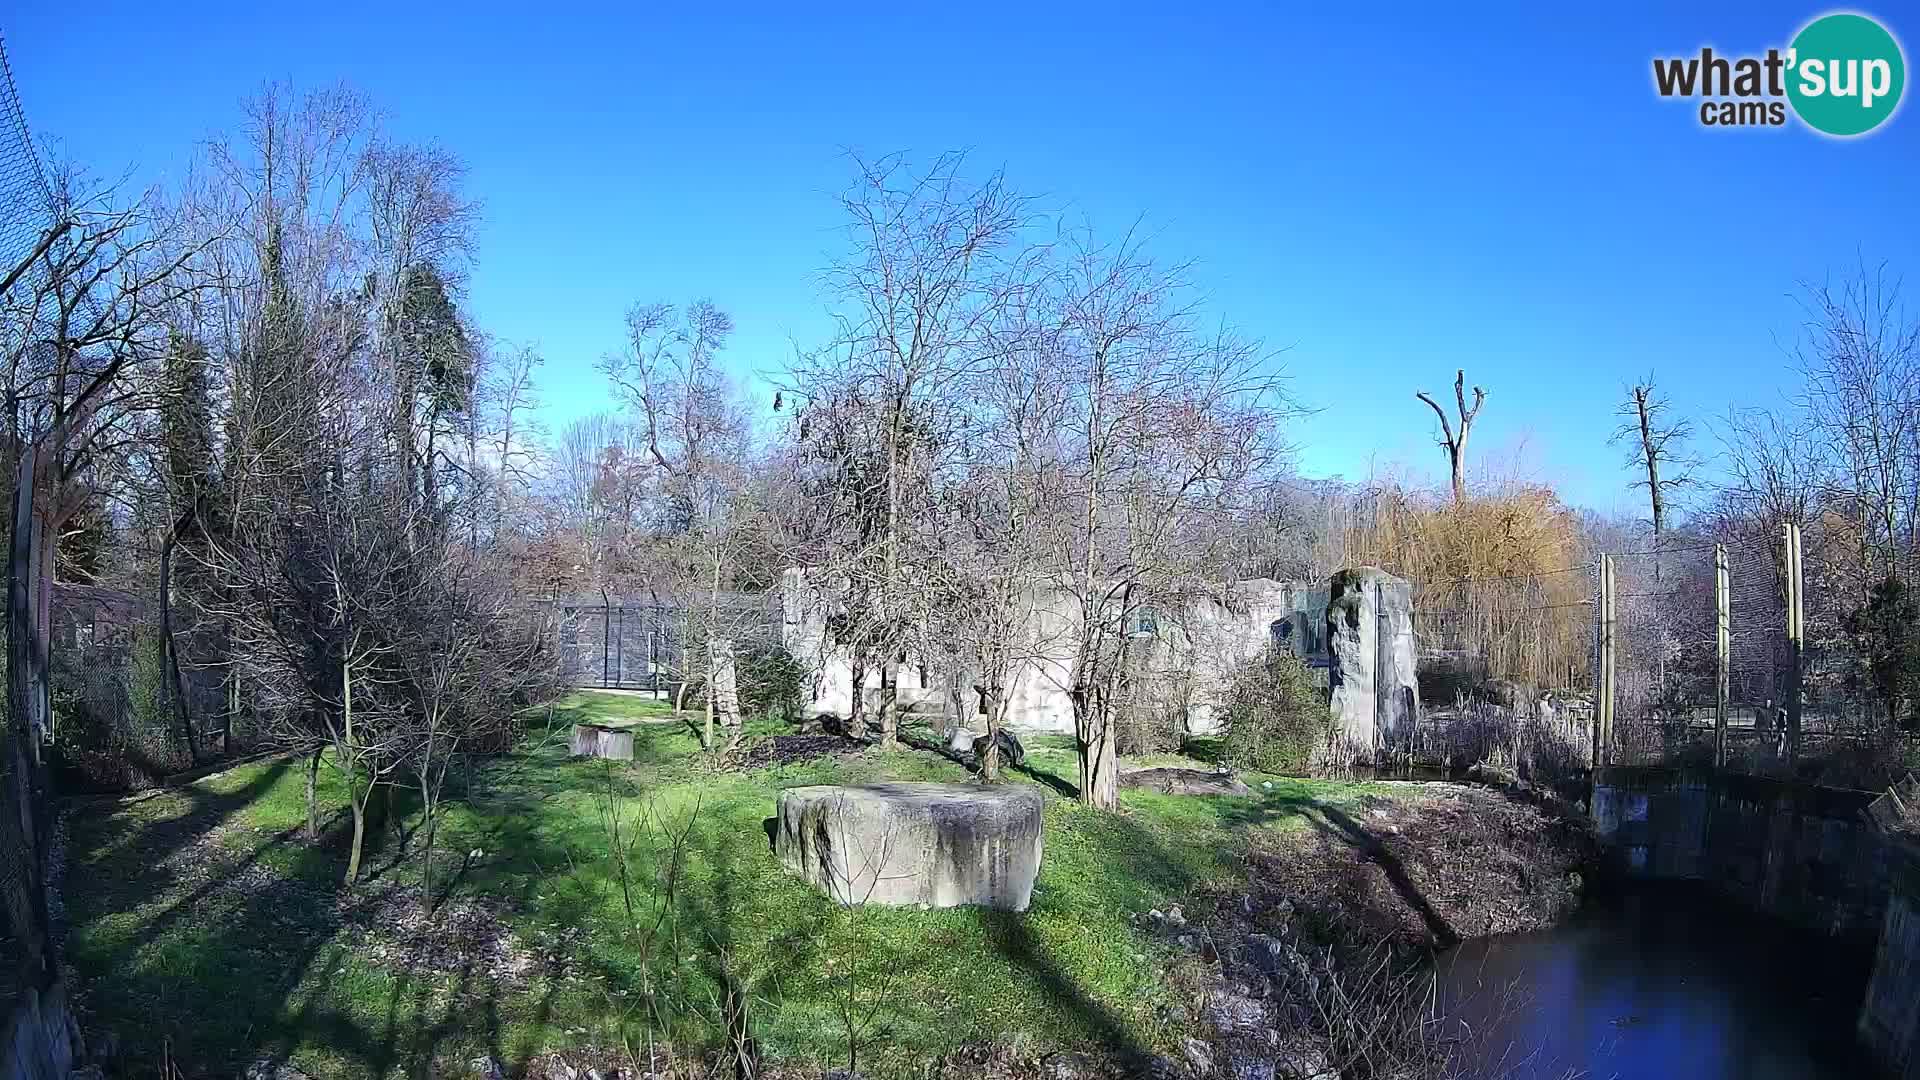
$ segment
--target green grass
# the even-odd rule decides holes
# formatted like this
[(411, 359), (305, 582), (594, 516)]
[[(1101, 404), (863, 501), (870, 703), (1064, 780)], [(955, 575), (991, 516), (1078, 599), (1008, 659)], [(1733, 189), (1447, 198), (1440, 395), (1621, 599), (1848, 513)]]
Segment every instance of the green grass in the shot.
[[(1254, 797), (1195, 798), (1126, 791), (1122, 814), (1088, 811), (1070, 799), (1076, 769), (1070, 740), (1029, 738), (1029, 766), (1007, 780), (1047, 789), (1045, 857), (1031, 910), (1020, 916), (976, 910), (840, 909), (778, 867), (763, 829), (780, 787), (886, 778), (967, 781), (964, 769), (930, 752), (876, 750), (747, 772), (712, 769), (688, 723), (636, 723), (634, 764), (570, 761), (564, 747), (568, 723), (658, 717), (664, 708), (639, 698), (580, 693), (554, 710), (552, 734), (478, 768), (468, 797), (449, 803), (438, 847), (457, 903), (481, 898), (500, 907), (518, 938), (535, 944), (569, 933), (567, 971), (501, 981), (490, 974), (395, 970), (353, 946), (335, 914), (342, 785), (325, 769), (320, 790), (336, 839), (309, 847), (296, 838), (305, 811), (300, 763), (253, 764), (163, 795), (72, 819), (69, 957), (88, 979), (91, 1022), (116, 1032), (131, 1061), (156, 1061), (162, 1049), (204, 1071), (228, 1071), (259, 1055), (284, 1054), (315, 1076), (420, 1075), (432, 1061), (456, 1066), (486, 1052), (514, 1065), (548, 1048), (645, 1046), (641, 935), (627, 916), (605, 833), (606, 809), (691, 831), (674, 912), (648, 970), (670, 993), (666, 1024), (675, 1044), (703, 1051), (719, 1045), (717, 956), (748, 989), (754, 1036), (771, 1059), (828, 1062), (844, 1058), (845, 1043), (833, 1005), (847, 963), (892, 979), (861, 1066), (868, 1075), (914, 1074), (913, 1065), (975, 1039), (1025, 1036), (1037, 1045), (1168, 1051), (1177, 1044), (1178, 1001), (1168, 982), (1169, 946), (1135, 926), (1136, 914), (1236, 883), (1250, 832), (1293, 827), (1313, 803), (1351, 803), (1367, 786), (1250, 775)], [(368, 859), (379, 876), (359, 892), (418, 879), (420, 859), (384, 830)], [(641, 923), (651, 924), (664, 845), (640, 843), (634, 854)], [(750, 737), (779, 730), (765, 721), (750, 726)], [(212, 873), (178, 872), (182, 858)], [(403, 805), (394, 828), (412, 824)]]

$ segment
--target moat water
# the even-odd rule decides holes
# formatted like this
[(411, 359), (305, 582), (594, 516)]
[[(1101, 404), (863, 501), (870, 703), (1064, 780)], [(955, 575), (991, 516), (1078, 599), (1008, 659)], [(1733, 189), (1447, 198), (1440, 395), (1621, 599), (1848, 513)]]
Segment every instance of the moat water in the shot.
[(1782, 1080), (1815, 1077), (1871, 1078), (1878, 1075), (1855, 1041), (1855, 1022), (1872, 963), (1868, 951), (1784, 926), (1686, 886), (1659, 886), (1593, 899), (1573, 920), (1550, 931), (1470, 940), (1440, 958), (1440, 996), (1450, 1015), (1467, 1022), (1474, 1034), (1465, 1042), (1480, 1076), (1527, 1080), (1554, 1078), (1684, 1078), (1688, 1080)]

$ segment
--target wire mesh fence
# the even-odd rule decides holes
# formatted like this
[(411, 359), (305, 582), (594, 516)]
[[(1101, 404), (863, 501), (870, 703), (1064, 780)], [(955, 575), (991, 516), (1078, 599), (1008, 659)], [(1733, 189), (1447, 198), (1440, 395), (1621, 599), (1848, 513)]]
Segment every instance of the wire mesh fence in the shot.
[[(19, 707), (26, 691), (19, 685), (26, 675), (17, 661), (26, 643), (10, 630), (18, 613), (25, 611), (23, 592), (19, 611), (10, 611), (6, 631), (9, 692), (4, 725), (0, 725), (0, 908), (0, 1004), (15, 990), (45, 977), (51, 945), (44, 886), (45, 772), (33, 718)], [(14, 297), (38, 295), (30, 257), (54, 222), (51, 194), (31, 139), (6, 60), (4, 44), (0, 42), (0, 279), (15, 279), (0, 300), (0, 346), (13, 356), (23, 340)], [(12, 490), (7, 491), (3, 521), (13, 522)], [(18, 559), (13, 564), (15, 590), (24, 590)], [(9, 469), (7, 489), (17, 487)]]
[(688, 598), (684, 603), (635, 602), (616, 596), (554, 600), (563, 679), (576, 686), (643, 691), (677, 698), (682, 688), (699, 683), (705, 674), (707, 643), (716, 638), (731, 640), (740, 651), (779, 645), (781, 629), (778, 596), (770, 593), (726, 592)]
[(1745, 772), (1793, 776), (1843, 785), (1877, 787), (1904, 773), (1914, 762), (1915, 742), (1882, 707), (1877, 711), (1867, 686), (1863, 645), (1849, 629), (1849, 616), (1863, 600), (1859, 574), (1846, 572), (1847, 554), (1824, 536), (1785, 525), (1774, 530), (1601, 557), (1612, 576), (1612, 633), (1596, 633), (1597, 642), (1611, 638), (1611, 678), (1605, 657), (1595, 659), (1596, 695), (1610, 695), (1612, 721), (1605, 738), (1604, 761), (1617, 764), (1712, 765)]
[(1474, 763), (1479, 755), (1515, 761), (1524, 773), (1529, 757), (1579, 763), (1699, 765), (1876, 788), (1920, 764), (1913, 723), (1872, 693), (1866, 650), (1850, 620), (1868, 598), (1857, 550), (1844, 531), (1815, 524), (1666, 542), (1649, 549), (1600, 554), (1592, 563), (1523, 576), (1428, 583), (1416, 588), (1414, 609), (1423, 711), (1415, 751), (1431, 764)]

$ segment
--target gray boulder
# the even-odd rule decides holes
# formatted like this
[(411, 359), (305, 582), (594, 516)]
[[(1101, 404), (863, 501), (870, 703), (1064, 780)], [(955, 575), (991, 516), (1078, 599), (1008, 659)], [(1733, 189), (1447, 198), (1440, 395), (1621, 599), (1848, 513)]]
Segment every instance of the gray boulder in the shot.
[(890, 782), (853, 786), (811, 786), (786, 789), (777, 797), (775, 851), (783, 865), (843, 904), (867, 903), (943, 907), (975, 905), (1020, 912), (1028, 908), (1043, 849), (1043, 798), (1038, 789), (1027, 785), (982, 786), (924, 783)]
[[(1023, 743), (1009, 731), (1003, 729), (997, 733), (995, 740), (999, 744), (1001, 764), (1005, 766), (1016, 767), (1025, 765), (1025, 753)], [(948, 749), (955, 753), (979, 755), (985, 751), (985, 735), (972, 732), (964, 728), (957, 728), (950, 740)]]
[(1418, 713), (1418, 685), (1410, 583), (1376, 568), (1364, 567), (1340, 571), (1331, 578), (1326, 637), (1329, 641), (1332, 734), (1344, 755), (1357, 762), (1376, 763), (1410, 743)]
[[(1025, 765), (1025, 749), (1019, 739), (1009, 731), (1002, 729), (996, 734), (995, 739), (999, 747), (1001, 764), (1018, 768)], [(975, 746), (976, 753), (984, 753), (984, 748), (977, 739)]]
[(1230, 989), (1222, 988), (1210, 996), (1200, 1012), (1206, 1023), (1222, 1036), (1237, 1036), (1261, 1032), (1270, 1026), (1266, 1008), (1258, 1001)]

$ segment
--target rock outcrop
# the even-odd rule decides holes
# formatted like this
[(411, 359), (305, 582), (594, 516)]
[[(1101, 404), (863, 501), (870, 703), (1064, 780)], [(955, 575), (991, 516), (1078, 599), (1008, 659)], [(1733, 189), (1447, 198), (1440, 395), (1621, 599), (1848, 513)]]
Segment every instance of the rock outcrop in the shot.
[(932, 907), (978, 905), (1019, 912), (1028, 908), (1043, 849), (1043, 798), (1039, 790), (1023, 783), (992, 786), (888, 782), (867, 785), (795, 787), (780, 792), (776, 812), (775, 853), (785, 866), (843, 904), (926, 905)]
[(1331, 580), (1326, 630), (1330, 656), (1331, 724), (1337, 750), (1352, 761), (1375, 764), (1410, 743), (1419, 708), (1410, 583), (1376, 568), (1364, 567), (1337, 572)]

